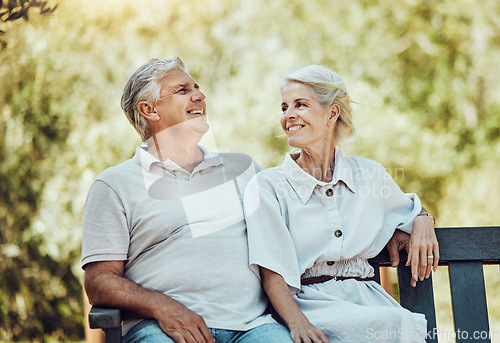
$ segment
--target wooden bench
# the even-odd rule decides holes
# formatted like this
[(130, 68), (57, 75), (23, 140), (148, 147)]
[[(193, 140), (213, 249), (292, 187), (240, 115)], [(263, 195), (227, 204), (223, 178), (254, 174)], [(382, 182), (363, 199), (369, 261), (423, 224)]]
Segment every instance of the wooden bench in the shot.
[[(487, 336), (490, 331), (488, 317), (483, 268), (484, 264), (500, 264), (500, 227), (457, 227), (455, 228), (436, 228), (436, 233), (440, 246), (440, 265), (448, 265), (450, 286), (456, 342), (492, 342)], [(432, 284), (432, 277), (417, 283), (417, 287), (412, 288), (409, 281), (411, 273), (410, 268), (404, 266), (406, 259), (406, 253), (402, 251), (400, 264), (398, 268), (399, 293), (401, 305), (411, 311), (425, 314), (428, 326), (427, 342), (438, 342), (439, 335), (436, 330), (436, 315)], [(121, 342), (121, 319), (119, 310), (93, 307), (90, 312), (89, 317), (90, 328), (102, 328), (106, 333), (106, 342)], [(390, 266), (389, 254), (385, 248), (378, 256), (370, 260), (376, 271), (375, 279), (380, 282), (379, 267)], [(496, 328), (494, 332), (498, 333), (500, 328)]]

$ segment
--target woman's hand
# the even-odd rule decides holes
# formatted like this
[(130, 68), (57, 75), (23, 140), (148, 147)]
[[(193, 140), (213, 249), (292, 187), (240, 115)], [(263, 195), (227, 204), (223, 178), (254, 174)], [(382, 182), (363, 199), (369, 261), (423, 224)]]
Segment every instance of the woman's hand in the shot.
[(290, 335), (294, 343), (330, 343), (323, 331), (318, 329), (314, 326), (304, 317), (304, 320), (296, 324), (289, 324)]
[(436, 272), (439, 260), (439, 248), (434, 229), (434, 219), (429, 216), (417, 216), (414, 222), (410, 238), (407, 266), (411, 266), (412, 277), (411, 282), (412, 287), (415, 287), (418, 280), (422, 281), (430, 276), (431, 270), (432, 268)]

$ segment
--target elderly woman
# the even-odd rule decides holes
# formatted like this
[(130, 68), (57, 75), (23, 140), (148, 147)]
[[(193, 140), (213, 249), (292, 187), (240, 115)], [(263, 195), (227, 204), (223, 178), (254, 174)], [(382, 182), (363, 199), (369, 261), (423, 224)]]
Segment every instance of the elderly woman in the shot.
[(360, 157), (344, 157), (337, 146), (346, 138), (354, 134), (351, 101), (341, 77), (325, 67), (313, 65), (306, 67), (287, 76), (282, 87), (282, 112), (281, 125), (290, 146), (301, 149), (298, 153), (287, 154), (282, 166), (265, 170), (256, 176), (246, 188), (244, 197), (251, 268), (261, 277), (264, 288), (276, 311), (288, 327), (294, 342), (362, 342), (367, 341), (424, 342), (426, 323), (424, 315), (412, 313), (402, 307), (377, 283), (369, 278), (374, 277), (374, 270), (366, 260), (379, 254), (397, 228), (410, 234), (409, 261), (414, 272), (412, 283), (429, 276), (431, 267), (437, 268), (438, 246), (434, 231), (434, 219), (422, 208), (419, 198), (414, 194), (404, 194), (380, 164)]

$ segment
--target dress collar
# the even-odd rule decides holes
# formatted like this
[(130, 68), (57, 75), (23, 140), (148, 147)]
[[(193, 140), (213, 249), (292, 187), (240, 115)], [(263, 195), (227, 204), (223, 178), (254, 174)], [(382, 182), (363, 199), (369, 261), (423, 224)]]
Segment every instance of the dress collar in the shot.
[(331, 182), (324, 182), (317, 179), (303, 170), (295, 161), (289, 153), (286, 156), (282, 166), (283, 171), (287, 180), (303, 204), (306, 204), (310, 198), (316, 186), (321, 186), (319, 187), (330, 185), (335, 186), (341, 180), (348, 188), (351, 192), (356, 193), (356, 188), (353, 177), (352, 167), (337, 147), (335, 150), (335, 161), (334, 174)]

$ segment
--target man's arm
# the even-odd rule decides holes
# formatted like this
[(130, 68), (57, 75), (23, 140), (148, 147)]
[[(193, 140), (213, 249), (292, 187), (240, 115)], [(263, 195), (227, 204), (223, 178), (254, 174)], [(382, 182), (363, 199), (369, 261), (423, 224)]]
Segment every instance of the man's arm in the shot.
[(140, 318), (153, 318), (157, 320), (162, 330), (177, 343), (202, 343), (215, 342), (202, 317), (166, 295), (162, 293), (146, 289), (123, 277), (124, 261), (101, 261), (89, 263), (85, 268), (84, 285), (91, 304), (98, 306), (117, 307)]

